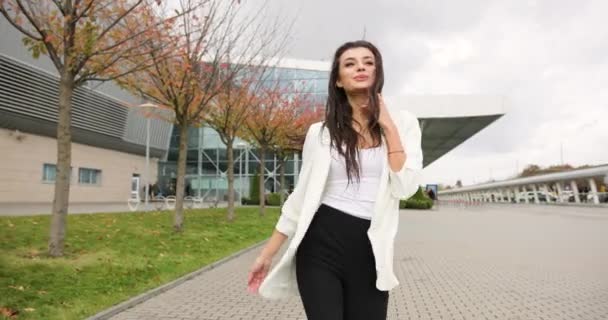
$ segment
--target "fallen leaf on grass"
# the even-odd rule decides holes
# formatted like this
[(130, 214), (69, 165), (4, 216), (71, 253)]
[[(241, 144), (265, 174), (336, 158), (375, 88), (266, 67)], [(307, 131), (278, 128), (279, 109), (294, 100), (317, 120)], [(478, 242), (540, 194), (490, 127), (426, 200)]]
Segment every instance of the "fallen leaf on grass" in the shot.
[(0, 315), (11, 318), (16, 318), (19, 312), (16, 310), (11, 309), (7, 307), (0, 307)]
[(48, 293), (49, 292), (42, 290), (40, 290), (36, 292), (40, 295), (44, 295)]
[(35, 249), (31, 249), (28, 253), (28, 257), (30, 258), (34, 258), (40, 255), (40, 251), (39, 251)]
[(21, 291), (24, 291), (24, 287), (22, 286), (15, 286), (9, 285), (11, 286), (7, 286), (10, 288)]
[(29, 308), (24, 308), (24, 311), (29, 312), (33, 312), (36, 310), (34, 308), (28, 307)]

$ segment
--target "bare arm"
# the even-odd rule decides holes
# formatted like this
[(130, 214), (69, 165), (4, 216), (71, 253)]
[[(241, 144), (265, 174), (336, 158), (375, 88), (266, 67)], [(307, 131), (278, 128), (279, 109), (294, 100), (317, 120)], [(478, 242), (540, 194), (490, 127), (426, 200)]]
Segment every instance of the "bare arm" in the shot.
[(273, 258), (280, 249), (283, 244), (288, 237), (276, 229), (274, 229), (273, 233), (260, 254), (260, 256), (270, 260)]
[(280, 249), (284, 242), (295, 234), (300, 211), (304, 197), (306, 176), (311, 170), (311, 147), (312, 140), (310, 127), (303, 146), (302, 167), (298, 181), (293, 191), (286, 200), (281, 209), (281, 214), (270, 238), (259, 255), (255, 260), (250, 270), (248, 278), (248, 287), (250, 292), (257, 292), (270, 269), (273, 258)]

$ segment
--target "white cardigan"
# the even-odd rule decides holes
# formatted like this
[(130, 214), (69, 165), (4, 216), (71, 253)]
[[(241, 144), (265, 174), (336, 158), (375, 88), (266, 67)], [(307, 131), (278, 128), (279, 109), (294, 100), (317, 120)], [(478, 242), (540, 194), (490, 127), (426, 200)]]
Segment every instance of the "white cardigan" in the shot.
[[(318, 207), (329, 171), (331, 158), (330, 151), (330, 136), (327, 128), (321, 132), (322, 122), (316, 122), (309, 128), (304, 142), (302, 167), (297, 184), (283, 205), (281, 215), (276, 225), (276, 229), (289, 237), (290, 243), (277, 264), (268, 274), (259, 288), (260, 295), (269, 299), (287, 298), (298, 294), (295, 266), (295, 253), (307, 230)], [(388, 160), (384, 163), (370, 227), (367, 232), (373, 250), (377, 273), (376, 288), (387, 292), (399, 284), (393, 270), (394, 240), (397, 232), (399, 219), (399, 200), (409, 198), (418, 190), (420, 183), (420, 173), (422, 169), (423, 156), (421, 148), (421, 132), (418, 119), (406, 110), (388, 111), (396, 125), (407, 156), (406, 161), (401, 170), (395, 172), (390, 168)], [(383, 136), (382, 143), (387, 144)]]

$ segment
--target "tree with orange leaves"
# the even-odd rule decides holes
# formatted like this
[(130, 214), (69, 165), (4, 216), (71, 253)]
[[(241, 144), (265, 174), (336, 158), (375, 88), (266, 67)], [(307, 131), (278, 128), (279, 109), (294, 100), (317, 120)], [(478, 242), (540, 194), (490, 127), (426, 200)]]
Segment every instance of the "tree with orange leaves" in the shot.
[(244, 138), (258, 147), (259, 153), (260, 168), (259, 172), (260, 176), (259, 180), (260, 200), (260, 214), (262, 217), (265, 213), (265, 157), (267, 152), (275, 150), (283, 131), (292, 124), (293, 117), (290, 104), (287, 98), (287, 92), (282, 81), (276, 80), (266, 84), (257, 91), (257, 97), (253, 106), (257, 110), (247, 118), (246, 125), (247, 131)]
[(205, 121), (206, 124), (217, 132), (222, 142), (226, 145), (227, 161), (228, 196), (227, 219), (231, 222), (234, 218), (234, 205), (235, 201), (234, 192), (234, 142), (236, 138), (245, 135), (244, 126), (247, 118), (257, 111), (254, 107), (256, 104), (256, 96), (255, 92), (260, 89), (260, 86), (266, 76), (267, 67), (263, 66), (251, 66), (241, 70), (240, 74), (235, 77), (232, 81), (225, 81), (218, 91), (216, 98), (208, 110)]
[[(174, 111), (173, 123), (179, 130), (179, 146), (177, 168), (176, 203), (173, 226), (176, 232), (182, 232), (184, 223), (183, 205), (187, 156), (188, 132), (189, 127), (202, 125), (212, 107), (223, 101), (227, 101), (222, 94), (246, 66), (263, 61), (268, 52), (275, 53), (274, 49), (284, 46), (284, 38), (278, 36), (279, 26), (263, 24), (260, 12), (263, 8), (248, 17), (241, 17), (239, 3), (217, 0), (181, 0), (178, 12), (182, 14), (170, 38), (176, 45), (168, 50), (174, 53), (169, 59), (158, 59), (155, 52), (150, 53), (149, 58), (153, 60), (153, 67), (124, 77), (118, 81), (121, 86), (162, 107)], [(162, 46), (167, 40), (161, 33), (157, 37), (146, 45), (151, 48)]]
[(143, 0), (0, 0), (0, 12), (10, 24), (24, 35), (23, 42), (35, 59), (44, 54), (48, 56), (59, 74), (56, 175), (48, 251), (50, 256), (62, 256), (63, 252), (70, 187), (69, 176), (71, 161), (71, 120), (72, 98), (74, 90), (90, 81), (106, 81), (116, 79), (150, 66), (150, 59), (140, 59), (138, 63), (132, 63), (127, 58), (146, 56), (152, 52), (160, 56), (159, 50), (163, 47), (144, 49), (149, 36), (149, 30), (170, 25), (171, 19), (165, 19), (156, 13), (160, 1)]
[[(301, 90), (295, 90), (284, 96), (288, 106), (285, 111), (288, 116), (284, 118), (286, 121), (280, 130), (278, 130), (275, 137), (276, 141), (272, 148), (279, 160), (279, 168), (280, 184), (279, 188), (280, 200), (281, 206), (284, 202), (285, 198), (285, 160), (297, 152), (301, 152), (303, 147), (305, 137), (310, 125), (323, 119), (324, 111), (323, 105), (315, 101), (311, 94)], [(295, 86), (298, 88), (306, 88), (305, 84)]]

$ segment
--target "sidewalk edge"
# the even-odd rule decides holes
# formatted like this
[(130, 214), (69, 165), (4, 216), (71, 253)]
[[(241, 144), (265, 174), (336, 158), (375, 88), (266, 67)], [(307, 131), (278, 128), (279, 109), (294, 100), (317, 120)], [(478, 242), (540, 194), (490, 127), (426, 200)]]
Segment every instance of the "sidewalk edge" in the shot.
[(121, 312), (131, 308), (156, 296), (180, 285), (200, 275), (221, 265), (246, 253), (259, 247), (268, 241), (266, 240), (265, 240), (239, 251), (233, 254), (195, 271), (194, 271), (168, 283), (152, 289), (123, 302), (113, 306), (94, 315), (85, 319), (87, 320), (105, 320)]

